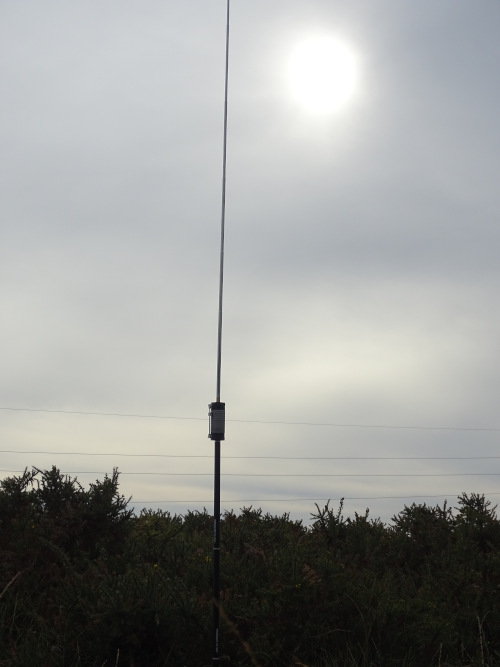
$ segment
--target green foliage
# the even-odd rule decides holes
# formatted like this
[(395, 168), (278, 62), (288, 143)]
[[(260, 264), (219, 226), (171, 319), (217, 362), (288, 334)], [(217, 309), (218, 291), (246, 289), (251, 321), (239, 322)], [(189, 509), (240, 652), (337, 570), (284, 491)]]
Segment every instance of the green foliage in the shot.
[[(500, 526), (495, 509), (481, 494), (459, 495), (457, 508), (413, 504), (394, 516), (389, 526), (365, 514), (343, 517), (343, 507), (317, 506), (309, 528), (287, 515), (272, 516), (250, 506), (221, 516), (221, 572), (222, 664), (238, 665), (332, 667), (348, 666), (423, 667), (491, 666), (500, 664)], [(213, 518), (204, 510), (180, 516), (157, 510), (134, 515), (118, 491), (118, 471), (85, 489), (77, 481), (54, 468), (48, 471), (32, 470), (0, 482), (0, 667), (147, 666), (200, 666), (210, 664)]]

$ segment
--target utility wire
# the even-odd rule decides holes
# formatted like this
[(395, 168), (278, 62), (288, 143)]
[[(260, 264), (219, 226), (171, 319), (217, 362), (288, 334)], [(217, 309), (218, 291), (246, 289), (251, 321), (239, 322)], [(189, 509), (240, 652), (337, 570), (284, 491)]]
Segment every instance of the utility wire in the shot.
[[(350, 474), (346, 473), (328, 474), (296, 474), (280, 473), (276, 474), (272, 473), (221, 473), (221, 476), (229, 477), (288, 478), (345, 478), (388, 477), (469, 477), (490, 476), (499, 477), (500, 473), (492, 473), (487, 473), (390, 473), (386, 473)], [(144, 471), (146, 472), (119, 472), (123, 476), (151, 476), (174, 477), (212, 477), (212, 473), (169, 473)], [(106, 475), (107, 471), (66, 471), (62, 474), (73, 474), (78, 475), (89, 474)], [(21, 470), (10, 470), (0, 469), (0, 472), (13, 473), (21, 473), (25, 471)]]
[[(326, 422), (297, 422), (281, 420), (257, 420), (235, 419), (226, 419), (227, 422), (278, 425), (309, 426), (317, 426), (343, 428), (406, 430), (454, 431), (473, 432), (500, 432), (500, 428), (494, 427), (466, 427), (444, 426), (409, 425), (371, 424), (344, 423)], [(81, 411), (56, 410), (12, 407), (0, 407), (1, 411), (11, 411), (41, 413), (98, 416), (132, 418), (170, 420), (206, 421), (206, 417), (188, 417), (124, 413), (116, 413)]]
[[(345, 496), (334, 498), (329, 498), (330, 502), (337, 502), (341, 500), (349, 501), (354, 500), (389, 500), (421, 498), (448, 498), (457, 494), (453, 492), (446, 494), (431, 494), (395, 496), (350, 497)], [(221, 499), (221, 502), (225, 504), (231, 503), (248, 502), (325, 502), (325, 497), (319, 498), (282, 498), (262, 499), (258, 498), (236, 499)], [(131, 500), (129, 504), (144, 504), (167, 503), (210, 503), (211, 499), (196, 499), (170, 500)], [(485, 492), (484, 495), (489, 496), (500, 495), (500, 492)]]
[[(500, 456), (441, 456), (419, 457), (345, 457), (338, 456), (330, 457), (317, 457), (313, 456), (303, 457), (279, 456), (221, 456), (225, 460), (305, 460), (360, 461), (396, 461), (433, 460), (491, 460), (500, 459)], [(188, 455), (145, 453), (138, 454), (134, 453), (95, 452), (66, 452), (27, 450), (0, 450), (0, 453), (23, 454), (59, 455), (70, 456), (102, 456), (125, 457), (142, 457), (178, 459), (212, 459), (212, 455)]]

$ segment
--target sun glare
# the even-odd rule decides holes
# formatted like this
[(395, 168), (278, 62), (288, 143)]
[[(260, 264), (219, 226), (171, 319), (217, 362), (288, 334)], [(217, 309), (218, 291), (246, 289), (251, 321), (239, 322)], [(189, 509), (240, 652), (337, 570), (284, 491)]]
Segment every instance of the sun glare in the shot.
[(305, 41), (297, 47), (291, 57), (289, 73), (293, 95), (300, 104), (315, 113), (325, 113), (333, 111), (342, 106), (351, 96), (355, 90), (357, 75), (356, 59), (352, 51), (343, 43), (329, 37), (315, 37)]

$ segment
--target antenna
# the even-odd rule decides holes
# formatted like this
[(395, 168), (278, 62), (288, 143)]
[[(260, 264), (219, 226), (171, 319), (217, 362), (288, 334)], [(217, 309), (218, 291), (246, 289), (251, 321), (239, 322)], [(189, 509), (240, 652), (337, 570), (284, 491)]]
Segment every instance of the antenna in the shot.
[(222, 202), (221, 211), (220, 246), (219, 296), (218, 319), (217, 364), (216, 401), (209, 404), (209, 438), (214, 441), (214, 502), (213, 517), (214, 521), (213, 540), (213, 647), (212, 664), (219, 664), (219, 616), (220, 594), (220, 473), (221, 443), (225, 438), (225, 403), (221, 402), (221, 368), (222, 334), (223, 275), (224, 269), (224, 245), (226, 190), (227, 122), (228, 90), (229, 40), (229, 30), (230, 0), (227, 0), (225, 71), (224, 111), (223, 134)]

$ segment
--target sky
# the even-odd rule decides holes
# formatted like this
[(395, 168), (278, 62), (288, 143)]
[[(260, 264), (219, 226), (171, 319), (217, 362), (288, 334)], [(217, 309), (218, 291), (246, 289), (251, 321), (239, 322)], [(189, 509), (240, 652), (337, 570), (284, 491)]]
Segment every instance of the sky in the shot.
[[(459, 493), (483, 493), (495, 504), (500, 498), (499, 338), (500, 100), (500, 5), (494, 0), (399, 1), (232, 0), (230, 29), (222, 371), (222, 398), (226, 403), (226, 439), (222, 446), (222, 510), (251, 507), (309, 522), (317, 507), (344, 499), (344, 516), (365, 513), (386, 522), (412, 502), (456, 506)], [(76, 2), (0, 1), (0, 227), (0, 442), (2, 479), (34, 466), (45, 470), (54, 465), (86, 485), (119, 468), (121, 490), (138, 513), (143, 507), (179, 513), (212, 508), (213, 443), (208, 439), (207, 404), (215, 400), (226, 16), (225, 0), (117, 0)], [(313, 111), (292, 92), (290, 65), (300, 43), (318, 37), (339, 40), (349, 48), (356, 64), (356, 83), (351, 97), (332, 111)]]

